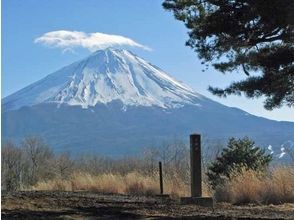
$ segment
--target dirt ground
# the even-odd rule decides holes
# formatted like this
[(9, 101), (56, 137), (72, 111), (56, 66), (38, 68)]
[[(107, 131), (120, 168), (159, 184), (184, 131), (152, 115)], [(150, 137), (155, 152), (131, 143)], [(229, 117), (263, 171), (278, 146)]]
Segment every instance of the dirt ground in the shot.
[(2, 219), (213, 219), (225, 220), (234, 219), (290, 219), (294, 219), (294, 204), (288, 204), (276, 206), (234, 206), (226, 204), (216, 204), (214, 209), (208, 208), (198, 207), (194, 205), (180, 205), (178, 201), (174, 200), (163, 200), (157, 197), (132, 196), (122, 195), (111, 195), (99, 194), (91, 192), (71, 192), (27, 191), (25, 192), (16, 192), (12, 193), (2, 192), (2, 208), (1, 213)]

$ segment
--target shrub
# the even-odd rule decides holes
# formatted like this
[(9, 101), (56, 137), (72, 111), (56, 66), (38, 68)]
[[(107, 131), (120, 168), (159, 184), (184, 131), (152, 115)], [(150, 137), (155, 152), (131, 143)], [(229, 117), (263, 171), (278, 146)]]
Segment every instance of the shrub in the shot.
[(226, 179), (230, 179), (233, 173), (239, 172), (243, 169), (250, 170), (256, 170), (254, 171), (262, 170), (267, 167), (269, 163), (272, 159), (271, 155), (265, 155), (265, 151), (261, 148), (257, 147), (253, 141), (246, 137), (242, 139), (231, 138), (228, 143), (226, 148), (224, 148), (220, 156), (216, 158), (216, 159), (208, 168), (207, 174), (208, 180), (213, 189), (214, 189), (219, 185), (223, 184)]

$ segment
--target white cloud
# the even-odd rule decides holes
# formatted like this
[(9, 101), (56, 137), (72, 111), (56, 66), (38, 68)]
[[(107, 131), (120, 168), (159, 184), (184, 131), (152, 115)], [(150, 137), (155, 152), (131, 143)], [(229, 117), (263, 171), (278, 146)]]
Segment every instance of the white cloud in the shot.
[(40, 43), (52, 47), (59, 48), (63, 49), (63, 52), (69, 51), (73, 51), (73, 49), (78, 47), (85, 48), (91, 51), (94, 51), (100, 49), (104, 49), (108, 47), (137, 47), (146, 50), (152, 50), (148, 47), (138, 43), (131, 39), (123, 36), (106, 34), (97, 32), (93, 33), (89, 33), (74, 31), (58, 30), (60, 31), (56, 31), (48, 32), (39, 37), (34, 40), (35, 43)]

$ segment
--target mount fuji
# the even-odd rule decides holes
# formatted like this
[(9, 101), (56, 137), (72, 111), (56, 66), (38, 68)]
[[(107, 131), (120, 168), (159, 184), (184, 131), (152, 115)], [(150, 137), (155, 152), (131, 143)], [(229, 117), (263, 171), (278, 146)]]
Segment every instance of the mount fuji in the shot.
[(294, 122), (280, 122), (257, 117), (239, 109), (228, 107), (209, 99), (176, 80), (159, 68), (151, 64), (127, 50), (109, 48), (104, 50), (99, 50), (84, 59), (63, 68), (3, 99), (2, 100), (2, 140), (13, 139), (19, 140), (27, 135), (35, 135), (42, 136), (57, 151), (71, 151), (76, 152), (93, 151), (110, 155), (120, 155), (140, 152), (144, 147), (156, 144), (174, 137), (185, 137), (192, 132), (198, 132), (204, 134), (209, 139), (224, 139), (234, 136), (240, 137), (247, 136), (255, 139), (257, 143), (265, 145), (278, 145), (294, 137)]
[(126, 50), (116, 49), (106, 49), (97, 51), (82, 61), (74, 63), (19, 91), (3, 100), (5, 106), (4, 110), (11, 110), (18, 109), (24, 106), (31, 106), (43, 103), (67, 104), (73, 106), (80, 106), (83, 108), (93, 107), (99, 103), (106, 104), (116, 100), (121, 101), (124, 106), (155, 106), (163, 108), (173, 108), (182, 106), (186, 104), (199, 105), (199, 101), (205, 98), (191, 89), (172, 78), (157, 67), (152, 65), (139, 57)]

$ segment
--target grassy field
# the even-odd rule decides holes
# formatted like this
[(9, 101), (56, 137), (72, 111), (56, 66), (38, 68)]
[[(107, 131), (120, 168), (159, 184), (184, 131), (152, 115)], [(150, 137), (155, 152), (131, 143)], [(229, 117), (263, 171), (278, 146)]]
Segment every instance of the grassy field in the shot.
[[(271, 204), (294, 203), (294, 167), (278, 167), (266, 172), (260, 172), (249, 170), (245, 170), (241, 173), (236, 174), (235, 176), (213, 191), (209, 187), (204, 181), (203, 184), (203, 196), (214, 196), (218, 202), (228, 202), (234, 204), (245, 204), (249, 203), (260, 204)], [(148, 174), (143, 174), (138, 171), (124, 174), (114, 173), (104, 173), (97, 175), (92, 175), (88, 173), (76, 172), (71, 175), (67, 178), (56, 178), (46, 181), (41, 181), (29, 189), (36, 190), (69, 191), (78, 191), (83, 190), (102, 193), (122, 194), (131, 195), (146, 195), (146, 196), (159, 194), (159, 188), (158, 173)], [(179, 176), (175, 174), (171, 176), (167, 176), (164, 180), (164, 192), (168, 194), (173, 198), (177, 198), (183, 196), (190, 196), (189, 180), (187, 183)]]

